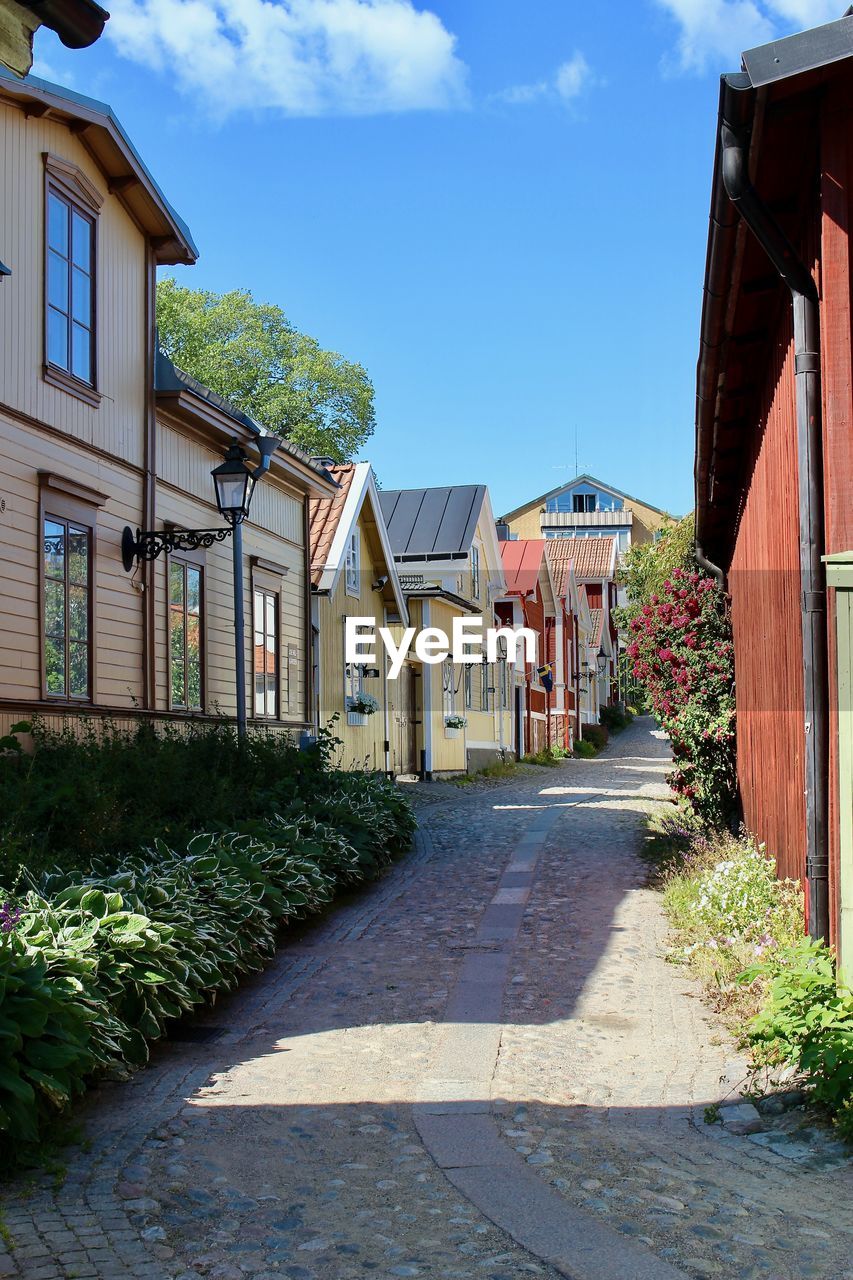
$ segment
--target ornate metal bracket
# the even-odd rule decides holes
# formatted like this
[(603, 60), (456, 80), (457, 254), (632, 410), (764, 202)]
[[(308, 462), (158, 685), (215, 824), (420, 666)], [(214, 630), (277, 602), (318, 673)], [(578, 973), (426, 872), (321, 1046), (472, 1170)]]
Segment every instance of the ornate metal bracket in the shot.
[(138, 561), (143, 560), (150, 561), (156, 559), (162, 552), (187, 551), (209, 548), (216, 543), (223, 541), (233, 533), (233, 526), (226, 525), (214, 530), (192, 530), (167, 529), (152, 531), (144, 531), (137, 529), (135, 534), (129, 526), (125, 526), (122, 536), (122, 562), (126, 571), (130, 572)]

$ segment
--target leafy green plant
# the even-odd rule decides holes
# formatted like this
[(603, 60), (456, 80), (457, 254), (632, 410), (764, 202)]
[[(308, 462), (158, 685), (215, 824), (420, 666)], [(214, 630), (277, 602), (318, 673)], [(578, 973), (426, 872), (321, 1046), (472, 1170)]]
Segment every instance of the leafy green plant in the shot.
[(573, 753), (576, 758), (582, 758), (587, 759), (594, 758), (598, 753), (597, 749), (591, 741), (582, 738), (576, 740), (574, 744)]
[(853, 1142), (853, 993), (838, 986), (833, 955), (823, 943), (802, 937), (746, 970), (740, 980), (745, 985), (763, 984), (765, 992), (764, 1004), (748, 1025), (746, 1038), (754, 1054), (756, 1069), (791, 1067), (802, 1073), (815, 1101), (833, 1113), (843, 1137)]
[(582, 727), (582, 740), (591, 743), (597, 752), (603, 750), (609, 739), (609, 734), (608, 730), (604, 725), (584, 724)]
[(634, 716), (628, 709), (623, 710), (619, 705), (610, 705), (602, 708), (599, 715), (600, 723), (611, 733), (621, 732), (632, 723)]

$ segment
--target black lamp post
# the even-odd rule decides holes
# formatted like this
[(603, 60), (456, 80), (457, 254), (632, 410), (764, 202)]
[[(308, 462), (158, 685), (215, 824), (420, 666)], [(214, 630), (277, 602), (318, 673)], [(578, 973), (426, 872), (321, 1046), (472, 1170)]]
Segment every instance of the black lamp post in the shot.
[(203, 549), (232, 535), (234, 607), (236, 709), (238, 738), (245, 739), (247, 718), (246, 699), (244, 593), (242, 539), (242, 523), (248, 517), (251, 501), (256, 483), (269, 468), (272, 455), (281, 442), (274, 436), (262, 436), (255, 442), (262, 461), (253, 468), (249, 465), (246, 452), (236, 439), (229, 447), (224, 462), (211, 471), (218, 510), (226, 522), (226, 526), (210, 530), (165, 529), (153, 531), (136, 530), (135, 536), (129, 525), (124, 528), (122, 536), (122, 559), (125, 570), (130, 572), (139, 560), (155, 560), (162, 552)]

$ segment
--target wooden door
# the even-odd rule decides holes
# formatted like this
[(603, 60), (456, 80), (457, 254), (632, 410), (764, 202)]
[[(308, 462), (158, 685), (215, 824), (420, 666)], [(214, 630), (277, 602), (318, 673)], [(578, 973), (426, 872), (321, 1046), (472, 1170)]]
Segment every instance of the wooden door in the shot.
[(415, 673), (411, 664), (405, 664), (396, 681), (388, 680), (391, 742), (391, 766), (395, 775), (417, 773), (417, 713), (415, 693)]

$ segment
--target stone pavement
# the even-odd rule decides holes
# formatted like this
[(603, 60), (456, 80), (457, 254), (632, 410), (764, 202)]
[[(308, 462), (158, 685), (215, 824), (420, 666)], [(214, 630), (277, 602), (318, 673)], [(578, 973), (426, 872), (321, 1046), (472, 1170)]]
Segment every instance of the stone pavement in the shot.
[(684, 972), (664, 962), (665, 930), (656, 894), (646, 889), (635, 853), (643, 815), (665, 795), (666, 746), (641, 720), (597, 759), (526, 771), (507, 783), (413, 787), (421, 825), (417, 850), (377, 884), (290, 939), (267, 970), (161, 1047), (147, 1071), (92, 1095), (83, 1114), (91, 1148), (70, 1156), (66, 1180), (4, 1189), (0, 1273), (28, 1280), (196, 1280), (202, 1274), (217, 1280), (353, 1280), (364, 1275), (478, 1280), (570, 1276), (577, 1280), (673, 1280), (678, 1277), (853, 1280), (853, 1171), (829, 1140), (783, 1142), (773, 1131), (740, 1138), (703, 1120), (704, 1106), (727, 1097), (742, 1077), (742, 1064)]

